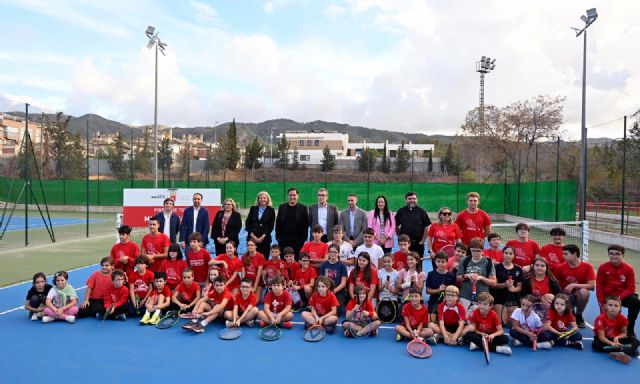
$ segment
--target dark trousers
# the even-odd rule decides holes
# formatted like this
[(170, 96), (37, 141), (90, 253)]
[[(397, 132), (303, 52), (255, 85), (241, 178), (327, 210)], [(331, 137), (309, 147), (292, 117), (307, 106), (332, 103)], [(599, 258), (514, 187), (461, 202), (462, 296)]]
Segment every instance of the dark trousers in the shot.
[[(509, 332), (510, 336), (514, 339), (519, 340), (524, 346), (532, 347), (533, 343), (530, 338), (526, 335), (512, 328)], [(548, 332), (543, 332), (539, 334), (537, 339), (538, 343), (550, 341), (549, 334)]]
[(604, 348), (608, 345), (598, 339), (597, 335), (592, 342), (592, 350), (596, 352), (619, 352), (621, 351), (630, 356), (637, 356), (638, 354), (637, 350), (640, 343), (635, 337), (630, 337), (619, 339), (619, 342), (624, 345), (627, 344), (631, 346), (627, 348), (622, 348), (618, 350), (609, 350)]
[[(475, 332), (468, 332), (463, 335), (463, 339), (468, 342), (476, 345), (482, 349), (482, 337), (479, 333), (474, 331)], [(504, 335), (500, 335), (493, 338), (493, 339), (489, 344), (489, 351), (495, 352), (497, 346), (507, 345), (509, 340), (508, 336)]]
[(558, 335), (548, 331), (544, 331), (547, 335), (548, 339), (554, 342), (554, 345), (559, 346), (566, 346), (567, 342), (574, 342), (581, 341), (583, 337), (581, 333), (577, 332), (561, 340), (558, 340)]
[(424, 244), (419, 244), (420, 239), (416, 240), (412, 239), (410, 245), (409, 249), (410, 251), (418, 253), (418, 254), (420, 258), (424, 257), (424, 254), (425, 248)]
[[(122, 305), (114, 308), (113, 312), (106, 318), (112, 320), (116, 318), (117, 315), (123, 314), (127, 314), (129, 310), (128, 305), (128, 303), (126, 303)], [(105, 309), (103, 305), (97, 312), (100, 317), (102, 317), (106, 312), (106, 307)]]
[(270, 239), (265, 238), (265, 239), (262, 243), (258, 244), (256, 248), (257, 252), (261, 253), (265, 258), (265, 260), (269, 260), (270, 256), (270, 249), (271, 243)]
[(304, 240), (300, 241), (296, 239), (288, 239), (284, 238), (286, 239), (281, 239), (278, 243), (280, 247), (281, 253), (281, 255), (284, 255), (284, 249), (287, 247), (292, 247), (295, 253), (295, 260), (297, 261), (299, 260), (299, 256), (300, 250), (304, 244)]
[(628, 308), (628, 317), (627, 315), (628, 320), (627, 335), (631, 336), (635, 336), (635, 323), (637, 318), (640, 311), (640, 300), (637, 294), (631, 294), (622, 301), (622, 306)]
[(102, 299), (91, 299), (90, 297), (88, 307), (84, 308), (80, 307), (77, 316), (78, 318), (95, 317), (101, 308), (104, 314), (104, 303)]

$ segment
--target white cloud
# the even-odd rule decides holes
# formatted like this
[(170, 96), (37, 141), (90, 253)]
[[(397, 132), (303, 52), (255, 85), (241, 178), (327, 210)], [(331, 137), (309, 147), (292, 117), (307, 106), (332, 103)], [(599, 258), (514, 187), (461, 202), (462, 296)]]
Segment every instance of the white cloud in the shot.
[(323, 14), (328, 17), (331, 18), (336, 18), (341, 16), (345, 14), (345, 8), (340, 6), (334, 5), (329, 5), (323, 9)]
[(263, 10), (266, 14), (270, 14), (273, 13), (274, 9), (274, 3), (271, 1), (266, 1), (263, 6)]
[(205, 3), (197, 1), (191, 1), (190, 4), (192, 8), (196, 11), (196, 16), (195, 14), (196, 19), (200, 22), (206, 22), (214, 20), (217, 17), (218, 13), (213, 7)]

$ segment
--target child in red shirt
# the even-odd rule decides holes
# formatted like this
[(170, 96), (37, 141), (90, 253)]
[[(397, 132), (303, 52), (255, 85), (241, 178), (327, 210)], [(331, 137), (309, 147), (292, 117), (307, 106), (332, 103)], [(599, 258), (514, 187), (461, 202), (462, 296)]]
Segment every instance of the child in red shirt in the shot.
[(119, 269), (126, 273), (125, 275), (132, 271), (133, 271), (135, 258), (139, 256), (140, 252), (138, 245), (129, 239), (132, 229), (129, 225), (122, 225), (118, 230), (119, 238), (120, 242), (115, 244), (111, 249), (110, 254), (114, 261), (114, 269)]
[(111, 319), (126, 320), (126, 314), (128, 311), (128, 303), (129, 291), (125, 284), (125, 273), (120, 270), (116, 270), (111, 273), (112, 284), (104, 294), (103, 299), (103, 307), (97, 312), (101, 317), (107, 314), (107, 319)]
[(284, 276), (288, 276), (287, 273), (287, 267), (285, 263), (280, 259), (280, 255), (281, 251), (278, 244), (273, 244), (270, 249), (270, 259), (266, 261), (264, 269), (262, 272), (262, 284), (268, 289), (270, 289), (270, 286), (277, 276), (283, 277), (284, 282)]
[(317, 279), (315, 286), (316, 291), (311, 297), (309, 302), (310, 310), (302, 313), (302, 317), (305, 322), (305, 328), (318, 324), (325, 327), (327, 333), (332, 334), (335, 329), (335, 325), (338, 321), (337, 310), (339, 303), (336, 296), (331, 290), (334, 281), (326, 276), (322, 276)]
[(466, 313), (464, 306), (459, 303), (459, 289), (454, 285), (446, 286), (445, 293), (445, 300), (438, 305), (438, 324), (431, 323), (429, 326), (439, 336), (435, 336), (436, 340), (443, 339), (445, 344), (454, 346), (458, 344), (458, 340), (461, 336), (465, 327)]
[(144, 236), (141, 243), (141, 254), (148, 256), (150, 261), (150, 265), (149, 269), (153, 272), (157, 272), (162, 271), (163, 265), (168, 253), (168, 249), (171, 243), (168, 236), (163, 233), (158, 231), (159, 225), (157, 218), (149, 218), (149, 233)]
[[(367, 291), (363, 285), (358, 284), (353, 289), (354, 296), (347, 304), (346, 319), (342, 323), (345, 337), (353, 337), (351, 330), (355, 331), (357, 335), (361, 336), (370, 333), (371, 336), (376, 336), (378, 327), (380, 327), (381, 322), (378, 318), (372, 303), (368, 298)], [(355, 311), (361, 311), (364, 316), (369, 318), (372, 322), (368, 325), (363, 327), (349, 320), (353, 318)]]
[(232, 295), (234, 295), (239, 292), (240, 281), (240, 277), (239, 275), (242, 271), (241, 263), (237, 256), (236, 249), (236, 245), (234, 241), (230, 240), (226, 242), (225, 247), (226, 253), (218, 256), (209, 262), (209, 266), (217, 266), (221, 268), (223, 277), (226, 283), (226, 287), (231, 291)]
[(410, 239), (408, 235), (403, 234), (398, 237), (398, 244), (399, 250), (393, 254), (393, 268), (397, 271), (406, 267), (406, 263), (407, 257), (410, 251), (409, 249), (410, 245)]
[(502, 263), (503, 259), (502, 250), (500, 249), (501, 243), (501, 238), (499, 234), (495, 233), (490, 233), (487, 237), (490, 247), (482, 251), (484, 256), (491, 259), (495, 263)]
[(201, 234), (197, 232), (193, 232), (189, 237), (190, 250), (187, 253), (187, 259), (188, 265), (194, 272), (194, 278), (196, 282), (200, 284), (203, 288), (208, 276), (208, 268), (211, 258), (210, 254), (206, 249), (202, 248), (202, 238)]
[(514, 263), (522, 268), (525, 275), (528, 275), (531, 269), (533, 262), (536, 257), (540, 257), (540, 249), (538, 244), (534, 241), (529, 239), (529, 226), (525, 223), (519, 223), (515, 226), (517, 239), (513, 240), (509, 240), (506, 244), (506, 246), (512, 246), (515, 251), (515, 256)]
[(280, 325), (285, 328), (290, 328), (294, 325), (291, 322), (293, 315), (291, 311), (292, 302), (289, 294), (284, 288), (284, 280), (282, 276), (276, 276), (271, 285), (271, 290), (265, 295), (263, 310), (259, 311), (258, 316), (260, 323), (260, 328), (265, 327), (269, 324)]
[(172, 244), (169, 248), (168, 253), (168, 257), (165, 261), (163, 267), (164, 271), (167, 276), (167, 284), (171, 290), (175, 290), (177, 286), (181, 283), (182, 279), (182, 274), (183, 270), (187, 268), (186, 260), (183, 260), (183, 256), (179, 244)]
[[(569, 298), (566, 294), (561, 293), (555, 295), (554, 299), (548, 312), (548, 320), (544, 323), (545, 331), (548, 335), (549, 340), (553, 341), (554, 345), (563, 346), (583, 350), (582, 336), (578, 330), (576, 320), (571, 310), (571, 304)], [(558, 339), (558, 337), (569, 330), (574, 330), (575, 333), (563, 339)]]
[(563, 228), (555, 227), (550, 230), (550, 235), (552, 239), (552, 243), (547, 244), (541, 247), (540, 251), (540, 255), (547, 260), (550, 268), (555, 274), (555, 268), (557, 267), (565, 261), (563, 258), (563, 243), (566, 233)]
[(89, 278), (86, 283), (87, 287), (83, 302), (80, 304), (77, 316), (78, 318), (93, 317), (103, 308), (104, 304), (103, 300), (106, 293), (113, 285), (112, 281), (113, 261), (112, 257), (105, 257), (100, 260), (101, 268), (99, 271), (95, 271)]
[(176, 310), (184, 311), (194, 307), (201, 297), (200, 286), (194, 280), (194, 274), (193, 270), (189, 268), (185, 268), (182, 272), (182, 280), (173, 292), (171, 301), (172, 301), (170, 308)]
[(435, 339), (432, 338), (434, 331), (429, 326), (429, 316), (428, 309), (421, 302), (421, 294), (419, 290), (415, 288), (411, 288), (409, 291), (408, 298), (410, 302), (403, 306), (402, 311), (403, 323), (398, 325), (395, 327), (396, 335), (396, 341), (400, 341), (403, 338), (409, 340), (419, 337), (425, 339), (431, 344), (435, 344)]
[(201, 320), (195, 319), (182, 325), (182, 328), (186, 330), (190, 330), (196, 333), (204, 333), (206, 326), (219, 317), (222, 318), (225, 310), (233, 309), (234, 304), (233, 297), (230, 290), (226, 287), (224, 278), (221, 276), (217, 276), (214, 280), (213, 289), (210, 289), (207, 294), (207, 301), (203, 303), (199, 310), (201, 314)]
[(357, 261), (356, 266), (349, 276), (349, 293), (352, 298), (355, 298), (355, 294), (354, 289), (356, 285), (362, 285), (367, 293), (367, 298), (370, 302), (375, 296), (378, 283), (378, 277), (377, 270), (372, 266), (369, 254), (363, 251), (357, 257)]
[(450, 272), (455, 276), (457, 272), (459, 266), (459, 262), (462, 258), (466, 256), (468, 248), (464, 243), (457, 243), (455, 246), (455, 251), (454, 256), (449, 258), (446, 265), (446, 269)]
[(465, 330), (466, 332), (462, 338), (470, 343), (470, 350), (475, 350), (481, 347), (483, 338), (487, 337), (488, 346), (490, 351), (507, 355), (511, 355), (512, 351), (508, 345), (509, 339), (504, 333), (501, 322), (497, 314), (492, 308), (495, 299), (487, 292), (482, 292), (478, 294), (478, 309), (472, 312), (469, 318), (469, 325)]
[(257, 307), (257, 296), (251, 291), (253, 284), (252, 280), (245, 278), (241, 280), (240, 288), (240, 292), (234, 295), (234, 304), (232, 310), (226, 310), (224, 314), (226, 321), (225, 323), (227, 327), (240, 327), (243, 323), (248, 325), (250, 327), (254, 327), (255, 320), (259, 311)]
[(621, 312), (622, 305), (619, 297), (610, 296), (605, 299), (605, 312), (600, 314), (595, 320), (594, 325), (594, 339), (592, 343), (592, 349), (597, 352), (610, 352), (610, 356), (616, 360), (627, 364), (632, 361), (631, 357), (639, 355), (637, 350), (639, 343), (635, 337), (627, 335), (627, 328), (628, 322), (625, 316)]
[(140, 310), (144, 305), (148, 294), (152, 286), (154, 279), (154, 273), (146, 269), (148, 268), (149, 261), (148, 257), (144, 255), (140, 255), (135, 260), (136, 268), (126, 276), (129, 285), (130, 303), (130, 315), (140, 315)]
[(171, 291), (166, 284), (166, 274), (163, 272), (156, 272), (154, 275), (154, 288), (149, 293), (145, 302), (146, 311), (140, 321), (140, 324), (145, 325), (149, 324), (152, 325), (156, 325), (160, 320), (160, 315), (163, 309), (167, 308), (170, 305)]
[(310, 258), (310, 266), (316, 270), (316, 273), (319, 270), (320, 266), (323, 262), (327, 260), (328, 254), (328, 244), (322, 242), (323, 230), (322, 226), (317, 224), (312, 227), (312, 234), (313, 240), (305, 243), (299, 252), (304, 252), (308, 254)]
[(310, 267), (310, 257), (307, 253), (301, 252), (300, 255), (300, 265), (301, 267), (296, 270), (292, 285), (293, 289), (299, 292), (303, 302), (303, 306), (305, 306), (312, 294), (315, 281), (317, 274), (315, 269)]
[(262, 273), (266, 260), (264, 256), (256, 250), (258, 245), (252, 240), (247, 240), (247, 252), (241, 257), (242, 272), (242, 276), (251, 280), (252, 284), (252, 290), (255, 294), (257, 298), (262, 296), (262, 287), (260, 284)]

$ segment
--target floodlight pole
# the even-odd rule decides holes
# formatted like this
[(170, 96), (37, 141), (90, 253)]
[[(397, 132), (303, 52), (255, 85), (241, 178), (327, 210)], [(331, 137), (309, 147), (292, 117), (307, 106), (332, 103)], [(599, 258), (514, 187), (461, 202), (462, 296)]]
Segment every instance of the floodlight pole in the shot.
[(158, 157), (157, 150), (158, 146), (157, 139), (157, 120), (158, 98), (158, 44), (155, 44), (155, 92), (154, 115), (154, 147), (153, 151), (154, 155), (153, 162), (153, 187), (157, 189), (158, 177), (157, 173), (158, 171)]

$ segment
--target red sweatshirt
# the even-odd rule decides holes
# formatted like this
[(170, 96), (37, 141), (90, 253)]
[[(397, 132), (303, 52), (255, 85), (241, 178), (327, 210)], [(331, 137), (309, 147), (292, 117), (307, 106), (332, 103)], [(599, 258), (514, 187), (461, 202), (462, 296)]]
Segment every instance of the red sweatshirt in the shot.
[(104, 295), (104, 306), (107, 310), (113, 303), (115, 308), (119, 307), (127, 302), (129, 298), (129, 289), (124, 285), (117, 289), (112, 285)]
[(633, 268), (628, 264), (624, 262), (617, 266), (612, 265), (611, 262), (606, 262), (600, 266), (597, 273), (596, 286), (597, 301), (603, 306), (606, 296), (618, 296), (622, 300), (623, 300), (630, 295), (635, 293), (635, 274)]

